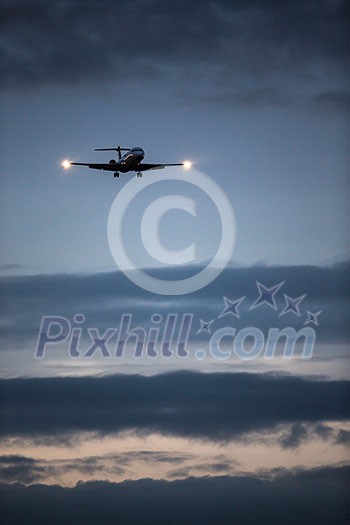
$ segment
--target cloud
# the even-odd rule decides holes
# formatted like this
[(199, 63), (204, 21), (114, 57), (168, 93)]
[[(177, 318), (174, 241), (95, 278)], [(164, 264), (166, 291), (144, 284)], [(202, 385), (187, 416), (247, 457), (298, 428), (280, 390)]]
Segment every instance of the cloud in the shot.
[(195, 463), (172, 470), (168, 474), (170, 479), (182, 478), (186, 478), (190, 477), (194, 472), (197, 476), (204, 475), (208, 475), (206, 476), (224, 474), (229, 471), (236, 468), (239, 462), (226, 459), (225, 461), (211, 462), (203, 463)]
[[(1, 82), (4, 88), (24, 88), (48, 85), (93, 84), (117, 84), (137, 80), (176, 83), (180, 97), (191, 100), (207, 96), (230, 97), (239, 105), (243, 95), (263, 104), (281, 100), (283, 94), (293, 91), (292, 84), (314, 85), (317, 94), (318, 86), (331, 77), (333, 83), (340, 83), (347, 59), (347, 2), (318, 1), (291, 2), (231, 2), (227, 0), (199, 1), (172, 0), (165, 3), (158, 0), (134, 0), (127, 3), (105, 0), (97, 4), (91, 0), (55, 2), (44, 0), (30, 0), (25, 3), (15, 0), (3, 3), (1, 8), (2, 32), (3, 36), (0, 52), (3, 73)], [(292, 98), (297, 97), (295, 88)]]
[[(32, 346), (33, 352), (43, 314), (65, 316), (72, 322), (75, 314), (84, 313), (86, 320), (84, 327), (98, 327), (102, 333), (109, 327), (118, 327), (122, 313), (133, 313), (133, 325), (151, 326), (150, 316), (155, 312), (165, 316), (170, 312), (179, 313), (192, 312), (195, 317), (191, 340), (203, 338), (205, 334), (195, 334), (199, 327), (199, 319), (215, 319), (223, 309), (223, 295), (233, 299), (244, 296), (241, 319), (234, 320), (237, 329), (253, 325), (265, 331), (272, 326), (277, 327), (292, 326), (299, 331), (307, 317), (306, 310), (314, 312), (322, 310), (317, 329), (317, 341), (336, 342), (349, 341), (350, 329), (346, 316), (350, 295), (348, 280), (349, 262), (331, 267), (307, 266), (257, 266), (246, 268), (228, 268), (212, 283), (204, 289), (179, 299), (170, 296), (160, 302), (158, 296), (136, 287), (120, 272), (83, 275), (59, 275), (10, 276), (0, 277), (1, 303), (0, 327), (4, 348), (16, 345), (20, 348)], [(258, 296), (256, 280), (268, 287), (285, 280), (285, 284), (276, 297), (278, 304), (278, 313), (267, 307), (248, 310)], [(278, 316), (284, 305), (283, 293), (295, 297), (307, 294), (301, 305), (301, 318), (294, 315)], [(183, 268), (159, 269), (159, 278), (176, 280), (184, 277), (184, 272), (198, 272), (200, 267)], [(215, 322), (214, 329), (228, 323), (227, 316)]]
[(9, 483), (20, 482), (27, 485), (36, 482), (47, 482), (48, 478), (60, 479), (65, 473), (77, 472), (78, 476), (88, 475), (95, 479), (108, 474), (121, 475), (125, 473), (125, 469), (119, 466), (120, 458), (112, 455), (108, 456), (93, 456), (68, 460), (54, 460), (48, 461), (41, 459), (27, 457), (16, 455), (8, 455), (4, 456), (0, 456), (0, 482)]
[(51, 435), (61, 439), (61, 435), (90, 431), (104, 434), (128, 431), (144, 434), (158, 432), (163, 434), (221, 441), (240, 439), (244, 434), (275, 429), (280, 425), (294, 425), (289, 434), (282, 439), (282, 446), (297, 446), (305, 434), (303, 424), (330, 421), (344, 421), (350, 418), (348, 398), (348, 381), (322, 381), (283, 376), (219, 373), (205, 374), (193, 372), (175, 372), (151, 377), (118, 375), (102, 377), (12, 379), (0, 381), (0, 398), (7, 401), (0, 408), (0, 435), (29, 437)]
[(25, 484), (30, 484), (46, 478), (52, 469), (48, 465), (44, 465), (34, 459), (18, 455), (8, 455), (4, 456), (0, 456), (0, 481), (5, 482), (9, 482), (20, 481)]
[(350, 446), (350, 431), (344, 429), (340, 429), (336, 438), (336, 443), (338, 444)]
[(318, 439), (326, 441), (331, 445), (343, 445), (348, 446), (350, 442), (349, 438), (350, 432), (347, 430), (336, 425), (326, 424), (322, 422), (317, 423), (303, 422), (282, 424), (273, 429), (274, 433), (260, 431), (260, 432), (251, 434), (242, 438), (245, 443), (252, 443), (277, 444), (283, 449), (296, 449), (303, 445)]
[(349, 111), (350, 107), (350, 94), (344, 91), (339, 90), (337, 91), (329, 91), (320, 93), (312, 99), (311, 98), (310, 103), (316, 107), (317, 109), (321, 108), (328, 109), (334, 109), (345, 112)]
[(28, 269), (25, 265), (19, 264), (0, 264), (0, 271), (1, 273), (14, 272), (22, 271)]
[(298, 423), (294, 423), (291, 427), (288, 432), (281, 437), (279, 441), (283, 448), (295, 448), (299, 447), (302, 442), (308, 439), (308, 431), (306, 425)]
[[(173, 449), (166, 451), (139, 449), (80, 457), (73, 457), (50, 459), (32, 457), (16, 454), (0, 456), (0, 482), (30, 484), (38, 482), (48, 484), (58, 482), (68, 486), (78, 480), (98, 480), (121, 481), (127, 479), (138, 479), (145, 472), (157, 473), (156, 478), (173, 479), (186, 478), (192, 476), (205, 476), (248, 474), (242, 468), (242, 463), (227, 453), (215, 454), (198, 454), (197, 450), (177, 451)], [(319, 423), (293, 423), (291, 424), (279, 424), (273, 429), (259, 431), (234, 437), (235, 445), (252, 447), (259, 446), (270, 447), (272, 455), (278, 452), (278, 446), (293, 450), (321, 439), (327, 442), (328, 448), (335, 446), (350, 446), (349, 431), (339, 427), (339, 422), (334, 425)], [(29, 438), (8, 438), (3, 440), (4, 446), (15, 446), (29, 450), (41, 444), (41, 437), (37, 434)], [(71, 434), (71, 442), (67, 445), (69, 452), (77, 446), (78, 441), (86, 443), (87, 434)], [(272, 478), (277, 474), (285, 473), (285, 469), (258, 469), (259, 475)], [(119, 436), (127, 440), (130, 434)], [(55, 447), (55, 439), (53, 435), (51, 445)]]
[(54, 480), (62, 480), (65, 474), (69, 474), (70, 479), (74, 472), (74, 479), (89, 476), (89, 479), (109, 479), (114, 480), (121, 475), (124, 479), (129, 478), (133, 471), (138, 472), (143, 466), (150, 467), (154, 470), (159, 463), (169, 467), (172, 473), (175, 466), (183, 465), (185, 462), (192, 461), (192, 465), (188, 470), (195, 470), (199, 473), (221, 473), (227, 471), (230, 466), (237, 465), (231, 460), (227, 460), (224, 455), (218, 457), (214, 457), (212, 462), (204, 463), (191, 453), (181, 454), (172, 452), (143, 450), (136, 451), (132, 450), (127, 452), (105, 454), (67, 459), (56, 459), (46, 460), (42, 458), (35, 458), (18, 455), (6, 455), (0, 456), (0, 482), (9, 483), (19, 482), (27, 485), (35, 482), (50, 483)]
[(327, 425), (320, 423), (314, 428), (314, 432), (316, 436), (321, 438), (322, 439), (329, 439), (333, 433), (335, 431), (328, 425)]
[(145, 524), (166, 523), (170, 525), (179, 523), (195, 525), (204, 523), (209, 524), (227, 523), (236, 522), (238, 517), (240, 523), (267, 523), (279, 525), (282, 521), (287, 525), (316, 523), (320, 525), (336, 522), (341, 525), (347, 523), (348, 511), (348, 495), (349, 467), (334, 468), (330, 467), (308, 471), (279, 473), (274, 479), (261, 479), (253, 476), (229, 477), (191, 478), (169, 482), (146, 479), (119, 483), (95, 482), (79, 483), (73, 488), (37, 485), (26, 487), (17, 484), (11, 485), (0, 485), (0, 495), (2, 502), (2, 516), (5, 522), (10, 522), (15, 525), (25, 523), (38, 523), (42, 516), (53, 525), (64, 523), (68, 525), (79, 522), (86, 524), (123, 523), (141, 523)]

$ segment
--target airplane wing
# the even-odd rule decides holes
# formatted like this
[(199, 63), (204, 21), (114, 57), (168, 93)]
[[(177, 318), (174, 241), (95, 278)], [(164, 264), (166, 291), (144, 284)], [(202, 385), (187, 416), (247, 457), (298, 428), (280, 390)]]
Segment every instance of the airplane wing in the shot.
[[(70, 165), (86, 166), (92, 169), (104, 170), (109, 171), (118, 171), (118, 163), (86, 163), (70, 162)], [(183, 163), (169, 164), (151, 164), (141, 163), (137, 165), (129, 171), (145, 171), (149, 170), (162, 169), (168, 166), (183, 166)]]
[(140, 171), (152, 170), (157, 169), (162, 169), (168, 166), (183, 166), (183, 163), (171, 164), (150, 164), (142, 163), (137, 166), (137, 169)]
[(112, 171), (116, 171), (117, 167), (116, 164), (107, 163), (102, 164), (98, 163), (82, 163), (70, 162), (71, 165), (77, 165), (84, 166), (88, 166), (89, 168), (103, 170)]

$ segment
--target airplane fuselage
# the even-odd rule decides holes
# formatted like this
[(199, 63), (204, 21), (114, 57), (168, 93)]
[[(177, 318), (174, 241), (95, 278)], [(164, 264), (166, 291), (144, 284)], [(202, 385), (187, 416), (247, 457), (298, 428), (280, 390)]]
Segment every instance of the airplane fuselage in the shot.
[(134, 147), (129, 151), (122, 156), (120, 160), (116, 162), (117, 161), (110, 160), (111, 168), (113, 165), (113, 170), (118, 171), (124, 173), (131, 171), (138, 171), (138, 166), (142, 161), (144, 159), (145, 153), (143, 149), (139, 147)]

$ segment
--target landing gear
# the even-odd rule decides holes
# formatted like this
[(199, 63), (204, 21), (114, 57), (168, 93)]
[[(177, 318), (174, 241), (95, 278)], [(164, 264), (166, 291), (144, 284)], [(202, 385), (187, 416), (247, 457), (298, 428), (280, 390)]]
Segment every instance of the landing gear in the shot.
[(119, 178), (119, 172), (115, 172), (114, 175), (114, 179), (115, 177)]
[(143, 173), (139, 171), (138, 173), (137, 171), (137, 177), (140, 177), (141, 178), (143, 174), (141, 174)]

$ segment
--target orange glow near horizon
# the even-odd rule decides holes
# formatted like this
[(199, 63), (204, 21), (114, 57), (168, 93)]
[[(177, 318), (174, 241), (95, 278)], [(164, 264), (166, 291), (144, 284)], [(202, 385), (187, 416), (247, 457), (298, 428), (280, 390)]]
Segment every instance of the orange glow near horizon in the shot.
[[(83, 432), (75, 434), (71, 442), (42, 442), (34, 437), (25, 439), (14, 436), (4, 439), (0, 449), (0, 453), (10, 459), (13, 454), (35, 459), (41, 467), (51, 466), (50, 470), (39, 479), (42, 484), (59, 484), (63, 486), (74, 486), (78, 481), (107, 480), (111, 482), (121, 482), (127, 479), (135, 480), (145, 478), (173, 480), (186, 478), (190, 476), (198, 477), (214, 475), (273, 475), (274, 469), (317, 468), (327, 464), (334, 465), (347, 461), (348, 455), (347, 447), (341, 444), (335, 445), (331, 438), (327, 439), (318, 438), (301, 443), (297, 448), (282, 448), (277, 440), (283, 434), (283, 428), (278, 428), (270, 431), (250, 433), (247, 440), (229, 440), (225, 443), (178, 436), (166, 436), (155, 433), (139, 436), (129, 432), (123, 432), (102, 436), (92, 432)], [(331, 425), (334, 430), (349, 429), (349, 423), (341, 421), (322, 421), (327, 425)], [(87, 461), (91, 467), (87, 472), (84, 468)]]

